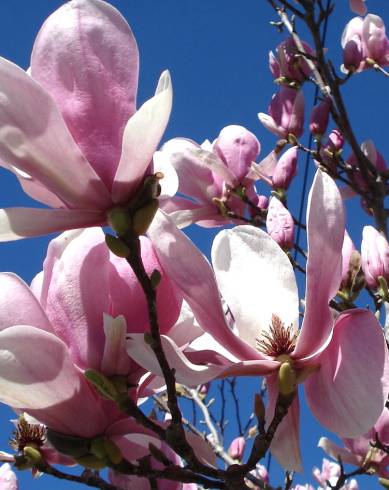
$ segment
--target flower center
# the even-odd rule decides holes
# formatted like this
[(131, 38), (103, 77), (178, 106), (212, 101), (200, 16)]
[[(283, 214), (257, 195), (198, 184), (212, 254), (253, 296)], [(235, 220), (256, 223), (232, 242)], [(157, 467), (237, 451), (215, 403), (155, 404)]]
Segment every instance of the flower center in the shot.
[(46, 439), (46, 430), (43, 425), (33, 424), (28, 423), (22, 415), (19, 420), (16, 428), (13, 433), (13, 437), (9, 441), (10, 446), (15, 450), (21, 452), (26, 446), (30, 446), (41, 447), (45, 443)]
[(271, 357), (276, 358), (283, 355), (288, 355), (293, 352), (296, 344), (298, 334), (295, 331), (292, 325), (286, 327), (279, 317), (275, 314), (273, 314), (271, 324), (268, 331), (262, 333), (256, 340), (256, 346), (257, 350)]

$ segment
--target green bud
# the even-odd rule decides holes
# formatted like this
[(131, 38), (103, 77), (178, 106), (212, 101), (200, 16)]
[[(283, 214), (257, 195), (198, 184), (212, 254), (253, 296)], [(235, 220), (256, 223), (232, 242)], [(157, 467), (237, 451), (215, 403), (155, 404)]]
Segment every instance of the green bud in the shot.
[(104, 459), (106, 456), (105, 448), (104, 443), (104, 439), (103, 437), (99, 437), (94, 439), (91, 441), (90, 449), (90, 453), (91, 453), (95, 456), (100, 459)]
[(78, 457), (86, 454), (89, 452), (90, 444), (90, 440), (74, 436), (65, 435), (48, 428), (46, 434), (47, 438), (50, 443), (58, 452), (74, 457)]
[(135, 212), (132, 223), (132, 230), (134, 234), (139, 236), (145, 234), (151, 223), (159, 207), (159, 202), (157, 198), (153, 198), (146, 204)]
[(289, 362), (283, 362), (280, 367), (278, 375), (279, 387), (279, 391), (281, 395), (288, 396), (292, 394), (296, 389), (296, 374), (292, 366)]
[(35, 448), (30, 446), (26, 446), (23, 450), (23, 453), (27, 461), (33, 466), (35, 466), (39, 464), (42, 460), (42, 456), (40, 452), (40, 451)]
[(74, 458), (78, 464), (85, 467), (86, 468), (97, 470), (103, 469), (107, 466), (106, 461), (103, 460), (97, 457), (92, 454), (87, 454), (87, 455), (76, 458)]
[(121, 258), (126, 258), (130, 255), (130, 250), (126, 243), (120, 238), (107, 233), (106, 235), (105, 233), (105, 241), (107, 246), (112, 253), (117, 256)]
[(32, 468), (32, 464), (28, 461), (24, 455), (15, 455), (14, 460), (15, 458), (14, 467), (21, 471), (29, 469), (28, 470)]
[(126, 234), (130, 229), (130, 217), (128, 212), (125, 208), (119, 207), (113, 207), (108, 213), (108, 223), (116, 233), (120, 236)]
[(162, 278), (160, 271), (158, 269), (154, 269), (150, 277), (151, 284), (154, 290), (155, 289), (158, 287), (158, 286)]
[(105, 376), (101, 373), (93, 369), (87, 369), (84, 373), (85, 376), (90, 383), (94, 385), (98, 392), (105, 398), (115, 401), (116, 397), (117, 397), (118, 393), (114, 384)]
[(112, 464), (119, 464), (122, 460), (123, 458), (119, 447), (112, 441), (108, 439), (104, 439), (104, 445), (105, 453)]
[(383, 276), (379, 276), (378, 279), (379, 285), (378, 292), (382, 298), (385, 302), (389, 302), (389, 294), (388, 285), (386, 280)]

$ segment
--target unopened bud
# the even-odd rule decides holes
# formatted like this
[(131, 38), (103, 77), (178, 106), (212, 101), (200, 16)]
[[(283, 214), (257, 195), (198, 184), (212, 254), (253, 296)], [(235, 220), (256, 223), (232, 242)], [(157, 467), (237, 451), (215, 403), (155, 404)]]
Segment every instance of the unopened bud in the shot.
[(84, 373), (84, 375), (90, 383), (94, 385), (98, 392), (105, 398), (115, 401), (118, 393), (115, 386), (106, 376), (99, 372), (93, 369), (87, 369)]
[(133, 217), (132, 224), (132, 229), (133, 233), (139, 236), (145, 234), (151, 223), (158, 209), (159, 205), (158, 199), (152, 199), (145, 205), (136, 211)]
[(126, 243), (120, 238), (107, 233), (106, 235), (105, 233), (105, 241), (107, 246), (112, 253), (117, 256), (121, 258), (126, 258), (130, 255), (130, 250)]
[(123, 235), (130, 230), (130, 217), (127, 209), (120, 207), (113, 207), (108, 213), (108, 222), (111, 227), (119, 236)]
[(275, 197), (272, 197), (269, 205), (266, 224), (268, 234), (276, 241), (281, 248), (286, 249), (292, 248), (294, 244), (294, 225), (293, 218), (287, 208), (282, 204), (280, 200)]
[(122, 460), (123, 458), (120, 449), (112, 440), (105, 438), (104, 441), (104, 445), (105, 453), (107, 456), (110, 462), (114, 464), (119, 464)]
[(289, 362), (283, 362), (280, 367), (278, 375), (279, 387), (279, 391), (280, 395), (288, 396), (294, 393), (296, 389), (296, 373), (292, 366)]
[(319, 136), (323, 135), (326, 131), (328, 125), (331, 103), (330, 99), (326, 98), (312, 109), (311, 117), (310, 122), (309, 129), (313, 136)]
[(230, 446), (228, 450), (228, 453), (233, 459), (241, 461), (242, 459), (245, 447), (245, 439), (242, 437), (237, 437), (232, 441)]
[(298, 148), (295, 146), (286, 151), (280, 158), (277, 163), (274, 170), (272, 177), (272, 184), (273, 188), (278, 189), (288, 189), (289, 186), (293, 178), (296, 174), (297, 168), (298, 152)]
[(372, 226), (365, 226), (363, 230), (363, 237), (361, 247), (362, 268), (364, 272), (367, 284), (372, 288), (376, 289), (379, 285), (378, 277), (382, 276), (388, 283), (389, 279), (389, 246), (385, 237), (381, 234)]
[(254, 400), (254, 412), (258, 420), (262, 421), (265, 420), (265, 406), (262, 398), (260, 394), (256, 392)]

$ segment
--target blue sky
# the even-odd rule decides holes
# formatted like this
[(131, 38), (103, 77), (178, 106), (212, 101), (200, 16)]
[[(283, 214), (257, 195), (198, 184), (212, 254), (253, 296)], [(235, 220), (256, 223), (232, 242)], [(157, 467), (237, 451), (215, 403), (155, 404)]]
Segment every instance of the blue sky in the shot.
[[(207, 138), (213, 140), (222, 128), (230, 123), (243, 125), (256, 134), (262, 145), (262, 156), (270, 151), (276, 139), (262, 127), (257, 118), (257, 112), (266, 112), (272, 94), (277, 90), (267, 66), (268, 51), (276, 46), (286, 35), (280, 35), (268, 22), (276, 17), (264, 0), (212, 0), (212, 2), (187, 0), (120, 0), (110, 2), (118, 8), (129, 22), (137, 39), (140, 53), (140, 73), (138, 105), (152, 95), (159, 75), (167, 67), (171, 72), (174, 91), (173, 111), (165, 138), (184, 136), (200, 142)], [(379, 74), (368, 72), (354, 77), (348, 85), (345, 97), (357, 136), (360, 140), (373, 139), (381, 153), (387, 156), (389, 152), (388, 126), (385, 117), (389, 104), (388, 82)], [(35, 36), (46, 17), (64, 2), (55, 0), (20, 0), (16, 2), (0, 1), (0, 55), (25, 68), (29, 67), (29, 57)], [(0, 244), (0, 270), (16, 272), (28, 282), (41, 268), (49, 237)], [(321, 462), (322, 452), (316, 449), (317, 440), (323, 433), (306, 409), (303, 414), (302, 446), (307, 477), (309, 481), (312, 466)], [(332, 18), (327, 38), (328, 53), (338, 67), (341, 59), (340, 38), (344, 25), (352, 16), (346, 0), (336, 0), (336, 13)], [(0, 207), (34, 205), (21, 191), (14, 177), (0, 168)], [(360, 243), (361, 222), (368, 223), (369, 219), (360, 213), (357, 201), (348, 205), (347, 225), (358, 247)], [(32, 482), (26, 473), (22, 479), (21, 489), (52, 488), (54, 483), (58, 490), (76, 486), (46, 478)], [(209, 253), (211, 241), (217, 230), (208, 230), (194, 227), (188, 232), (205, 253)], [(6, 441), (9, 435), (9, 412), (0, 407), (3, 420), (0, 433), (0, 449), (6, 449)], [(389, 25), (389, 7), (380, 0), (367, 0), (371, 11), (381, 15)], [(301, 179), (297, 178), (291, 191), (289, 202), (293, 209), (298, 209)], [(247, 402), (246, 385), (242, 381), (242, 403)], [(306, 107), (311, 105), (313, 91), (307, 90)], [(366, 480), (363, 488), (375, 488), (376, 484), (371, 480)], [(299, 160), (300, 175), (303, 168), (303, 159)], [(282, 483), (276, 479), (273, 484)]]

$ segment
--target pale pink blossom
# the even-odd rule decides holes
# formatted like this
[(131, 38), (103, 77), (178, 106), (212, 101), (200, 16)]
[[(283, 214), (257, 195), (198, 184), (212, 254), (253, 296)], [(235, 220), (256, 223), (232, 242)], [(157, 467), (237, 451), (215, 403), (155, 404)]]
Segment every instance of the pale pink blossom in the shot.
[(282, 155), (275, 166), (271, 179), (273, 188), (278, 189), (288, 189), (291, 182), (295, 176), (297, 171), (298, 149), (295, 145), (282, 154)]
[(242, 459), (246, 443), (245, 438), (240, 436), (236, 438), (232, 441), (228, 450), (228, 453), (233, 459), (240, 460)]
[(18, 484), (17, 478), (15, 473), (13, 472), (9, 463), (4, 463), (0, 468), (0, 490), (18, 490), (19, 487)]
[(251, 176), (251, 167), (260, 152), (260, 144), (255, 135), (242, 126), (231, 125), (222, 129), (218, 137), (212, 144), (208, 141), (204, 142), (201, 146), (190, 140), (179, 138), (168, 141), (156, 155), (158, 159), (172, 164), (176, 171), (179, 179), (179, 185), (178, 190), (181, 196), (176, 196), (163, 202), (161, 207), (173, 217), (178, 226), (183, 227), (193, 223), (206, 227), (215, 226), (220, 226), (229, 222), (243, 222), (238, 218), (234, 218), (227, 213), (231, 212), (238, 216), (243, 216), (247, 208), (243, 201), (234, 195), (233, 191), (243, 186), (250, 195), (255, 195), (253, 178)]
[(379, 285), (378, 277), (382, 276), (389, 283), (389, 245), (384, 235), (380, 233), (372, 226), (365, 226), (363, 229), (363, 237), (361, 247), (361, 251), (362, 267), (365, 277), (367, 283), (371, 288), (376, 289)]
[[(328, 175), (318, 171), (309, 196), (307, 224), (308, 244), (307, 281), (305, 303), (305, 314), (302, 326), (298, 331), (299, 301), (295, 277), (288, 257), (276, 243), (264, 232), (249, 226), (242, 226), (220, 232), (214, 243), (212, 253), (214, 268), (221, 293), (235, 320), (234, 331), (227, 324), (212, 270), (204, 257), (174, 225), (168, 217), (159, 212), (149, 231), (151, 238), (162, 237), (155, 246), (160, 261), (166, 272), (179, 288), (206, 334), (195, 342), (191, 353), (180, 350), (168, 336), (163, 336), (163, 343), (170, 366), (176, 370), (177, 379), (185, 385), (195, 385), (217, 376), (240, 375), (267, 375), (269, 399), (267, 421), (272, 417), (278, 393), (278, 372), (283, 363), (288, 362), (295, 373), (297, 382), (304, 382), (306, 397), (309, 406), (321, 424), (343, 437), (356, 437), (366, 432), (374, 423), (383, 409), (389, 390), (388, 357), (381, 327), (372, 312), (362, 309), (347, 310), (334, 319), (329, 303), (337, 293), (341, 280), (341, 253), (344, 236), (344, 221), (342, 200), (336, 185)], [(287, 415), (277, 430), (271, 449), (282, 465), (288, 469), (301, 469), (299, 445), (299, 404), (297, 394)], [(148, 370), (151, 366), (153, 352), (139, 337), (129, 341), (127, 347), (129, 354)]]
[(298, 138), (303, 134), (304, 118), (304, 96), (301, 90), (297, 91), (291, 88), (282, 88), (278, 93), (274, 94), (272, 99), (268, 108), (268, 114), (262, 113), (258, 114), (259, 119), (266, 129), (281, 138), (287, 138), (290, 133)]
[(389, 456), (383, 451), (371, 446), (378, 440), (384, 445), (389, 445), (389, 410), (385, 408), (373, 427), (362, 436), (355, 438), (343, 438), (344, 447), (340, 446), (325, 437), (321, 438), (318, 445), (329, 455), (337, 460), (341, 458), (342, 462), (346, 464), (351, 464), (358, 467), (364, 466), (368, 468), (370, 472), (377, 474), (382, 477), (389, 478), (389, 472), (387, 468), (389, 463)]
[(28, 196), (54, 209), (28, 208), (9, 208), (0, 211), (0, 240), (5, 241), (70, 229), (107, 224), (107, 213), (116, 205), (127, 205), (141, 185), (145, 175), (154, 173), (152, 159), (167, 124), (172, 105), (172, 90), (169, 72), (161, 74), (155, 95), (136, 111), (135, 105), (138, 79), (138, 49), (130, 28), (119, 12), (112, 6), (100, 0), (72, 0), (63, 5), (47, 19), (37, 36), (32, 53), (30, 74), (5, 59), (0, 60), (0, 164), (14, 172)]
[(344, 53), (344, 63), (343, 67), (344, 71), (361, 71), (375, 65), (384, 66), (389, 65), (389, 40), (386, 35), (386, 29), (383, 21), (379, 16), (372, 14), (368, 14), (364, 19), (357, 17), (353, 18), (346, 26), (343, 32), (341, 42)]
[[(127, 356), (125, 345), (127, 332), (145, 332), (149, 330), (148, 312), (144, 294), (130, 266), (123, 260), (111, 254), (105, 244), (104, 233), (98, 227), (86, 230), (66, 232), (50, 243), (43, 271), (34, 279), (31, 289), (16, 276), (9, 273), (1, 273), (0, 326), (1, 348), (0, 363), (0, 400), (14, 408), (24, 411), (55, 431), (82, 437), (92, 437), (105, 433), (111, 424), (124, 417), (114, 403), (99, 396), (82, 374), (85, 369), (93, 368), (107, 376), (118, 375), (124, 376), (135, 386), (142, 380), (138, 389), (131, 392), (132, 397), (142, 396), (150, 380), (143, 380), (145, 371)], [(161, 331), (167, 333), (174, 327), (181, 308), (181, 295), (165, 274), (156, 256), (149, 239), (141, 236), (141, 253), (148, 274), (157, 269), (162, 273), (157, 295), (157, 307), (161, 320)], [(182, 339), (172, 334), (180, 346)]]
[[(328, 460), (324, 458), (323, 459), (321, 471), (318, 467), (313, 469), (313, 475), (317, 481), (321, 486), (318, 490), (324, 490), (332, 488), (330, 485), (336, 486), (336, 485), (341, 474), (341, 469), (339, 464)], [(354, 478), (348, 481), (342, 486), (340, 490), (358, 490), (358, 483)]]

